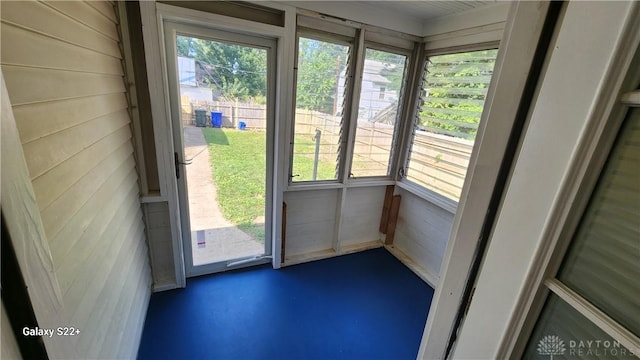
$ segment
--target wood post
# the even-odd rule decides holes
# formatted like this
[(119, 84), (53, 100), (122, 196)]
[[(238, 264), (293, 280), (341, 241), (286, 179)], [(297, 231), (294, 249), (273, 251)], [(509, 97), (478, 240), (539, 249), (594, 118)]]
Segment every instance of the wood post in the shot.
[(389, 245), (393, 243), (398, 216), (401, 197), (400, 195), (394, 195), (393, 197), (389, 214), (389, 221), (387, 227), (387, 231), (385, 240), (385, 244)]
[(282, 224), (281, 240), (281, 263), (283, 263), (284, 265), (285, 260), (286, 238), (286, 222), (287, 206), (286, 202), (283, 202)]
[(393, 195), (394, 189), (394, 185), (387, 185), (386, 189), (381, 218), (379, 230), (381, 233), (386, 234), (389, 220), (389, 214), (391, 206)]

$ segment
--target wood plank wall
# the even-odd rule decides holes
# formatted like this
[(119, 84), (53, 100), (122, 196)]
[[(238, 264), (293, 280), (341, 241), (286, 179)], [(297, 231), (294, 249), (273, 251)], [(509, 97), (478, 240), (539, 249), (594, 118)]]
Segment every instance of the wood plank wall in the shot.
[(151, 278), (141, 210), (124, 81), (116, 12), (113, 2), (1, 2), (1, 64), (35, 194), (63, 297), (62, 319), (69, 322), (63, 326), (74, 326), (82, 330), (80, 335), (64, 339), (68, 353), (48, 354), (53, 358), (70, 358), (74, 355), (86, 358), (135, 358), (150, 294)]
[(440, 270), (454, 218), (454, 214), (435, 205), (405, 190), (399, 189), (398, 193), (402, 196), (398, 220), (393, 245), (416, 266), (418, 271), (422, 277), (434, 286), (439, 278)]

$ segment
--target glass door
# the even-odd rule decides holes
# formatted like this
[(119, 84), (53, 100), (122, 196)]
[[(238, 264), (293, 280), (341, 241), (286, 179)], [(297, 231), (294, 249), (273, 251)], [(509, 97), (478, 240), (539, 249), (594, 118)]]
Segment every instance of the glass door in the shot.
[(270, 215), (272, 166), (267, 166), (272, 162), (273, 93), (272, 89), (275, 41), (262, 38), (173, 23), (166, 23), (165, 30), (175, 157), (176, 175), (181, 208), (181, 223), (187, 276), (193, 276), (240, 267), (270, 262), (271, 248)]

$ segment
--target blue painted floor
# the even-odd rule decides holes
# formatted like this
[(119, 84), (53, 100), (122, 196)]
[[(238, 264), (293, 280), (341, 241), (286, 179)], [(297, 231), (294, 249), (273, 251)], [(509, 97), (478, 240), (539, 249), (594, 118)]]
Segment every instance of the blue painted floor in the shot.
[(138, 355), (139, 359), (403, 359), (415, 359), (433, 294), (433, 290), (383, 248), (274, 270), (266, 266), (189, 279), (185, 289), (154, 294), (151, 299)]

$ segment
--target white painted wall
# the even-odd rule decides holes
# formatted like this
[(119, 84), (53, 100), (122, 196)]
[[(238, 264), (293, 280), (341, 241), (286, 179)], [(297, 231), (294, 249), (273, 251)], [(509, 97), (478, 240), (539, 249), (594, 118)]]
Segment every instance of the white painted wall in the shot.
[[(34, 201), (34, 211), (28, 210), (30, 219), (14, 220), (10, 228), (15, 247), (27, 250), (19, 258), (21, 268), (26, 275), (37, 319), (41, 326), (74, 326), (82, 330), (78, 336), (44, 339), (50, 358), (135, 358), (150, 294), (151, 279), (139, 200), (138, 176), (135, 167), (125, 84), (119, 46), (118, 21), (113, 2), (1, 2), (2, 68), (8, 96), (3, 93), (3, 111), (3, 127), (13, 121), (9, 115), (13, 112), (20, 142), (20, 152), (12, 148), (15, 154), (23, 154), (28, 173), (19, 186), (33, 191), (34, 196), (24, 191), (25, 196)], [(26, 233), (47, 243), (33, 255), (38, 259), (51, 259), (44, 273), (35, 272), (30, 240)], [(58, 304), (41, 305), (39, 292), (55, 294), (59, 290)], [(3, 212), (8, 211), (4, 195), (21, 196), (19, 190), (3, 187)], [(23, 209), (27, 209), (31, 203), (24, 201)], [(11, 207), (11, 212), (25, 211)], [(41, 287), (48, 284), (53, 290)], [(3, 148), (3, 173), (5, 165)]]
[(463, 326), (454, 355), (457, 359), (482, 358), (496, 358), (502, 341), (518, 335), (507, 332), (509, 321), (513, 317), (519, 296), (527, 279), (537, 249), (542, 241), (545, 229), (552, 220), (550, 216), (575, 155), (575, 151), (598, 99), (612, 95), (600, 93), (604, 78), (615, 55), (625, 21), (638, 21), (628, 18), (632, 2), (570, 2), (568, 6), (536, 101), (514, 170), (511, 177), (491, 239), (490, 245), (478, 280), (474, 298)]

